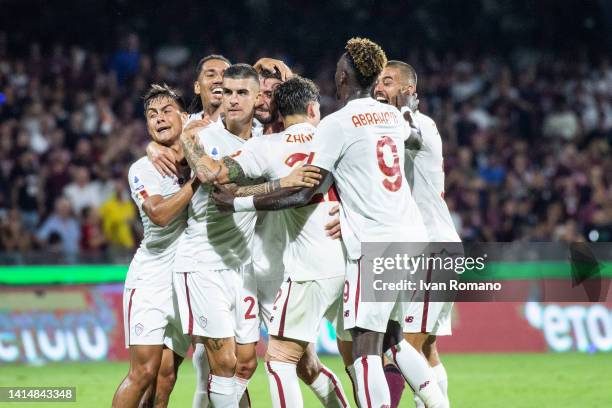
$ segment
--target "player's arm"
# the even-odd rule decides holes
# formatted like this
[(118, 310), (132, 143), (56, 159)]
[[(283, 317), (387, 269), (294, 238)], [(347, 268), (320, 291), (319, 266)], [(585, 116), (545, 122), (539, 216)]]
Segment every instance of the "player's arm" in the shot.
[[(218, 189), (213, 192), (213, 198), (218, 207), (222, 210), (227, 211), (253, 211), (258, 210), (273, 211), (291, 208), (301, 207), (309, 204), (318, 189), (318, 185), (314, 185), (310, 187), (289, 187), (281, 188), (277, 190), (250, 196), (237, 198), (231, 191), (223, 188)], [(319, 167), (318, 169), (322, 180), (321, 183), (325, 183), (328, 177), (332, 177), (328, 171)]]
[[(406, 131), (408, 135), (404, 142), (405, 148), (411, 150), (420, 150), (423, 144), (423, 140), (421, 132), (418, 128), (411, 123), (407, 121)], [(411, 115), (407, 112), (403, 114), (405, 118)]]
[(420, 150), (423, 144), (423, 140), (421, 132), (413, 116), (417, 111), (419, 102), (417, 93), (409, 94), (401, 92), (398, 96), (397, 105), (401, 107), (401, 111), (406, 122), (406, 137), (404, 143), (406, 149), (413, 150)]
[(219, 161), (213, 159), (207, 155), (205, 149), (197, 139), (197, 132), (204, 127), (200, 121), (193, 121), (186, 127), (181, 136), (181, 142), (186, 159), (197, 178), (203, 183), (210, 184), (235, 184), (239, 186), (248, 185), (233, 192), (240, 196), (271, 192), (284, 187), (300, 186), (309, 187), (313, 185), (313, 181), (319, 178), (318, 170), (310, 166), (304, 166), (297, 169), (288, 176), (277, 180), (268, 181), (254, 185), (254, 181), (246, 175), (239, 163), (230, 156), (225, 156)]
[(171, 196), (165, 198), (160, 195), (154, 195), (146, 198), (142, 205), (143, 210), (152, 222), (161, 227), (168, 225), (173, 220), (187, 207), (194, 193), (200, 184), (200, 181), (195, 177), (190, 180), (176, 193)]
[(215, 181), (222, 182), (224, 176), (227, 177), (227, 168), (222, 175), (223, 169), (222, 162), (215, 161), (206, 154), (204, 147), (199, 142), (197, 138), (197, 133), (209, 124), (203, 121), (195, 120), (187, 125), (180, 136), (180, 140), (184, 156), (195, 175), (202, 183), (209, 184), (213, 184)]

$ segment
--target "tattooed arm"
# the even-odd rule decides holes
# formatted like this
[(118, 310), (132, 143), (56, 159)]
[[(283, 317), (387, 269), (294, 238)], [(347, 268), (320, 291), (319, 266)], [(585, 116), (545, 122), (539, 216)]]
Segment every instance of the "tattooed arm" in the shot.
[[(257, 210), (267, 210), (272, 211), (304, 206), (309, 204), (318, 189), (318, 185), (310, 187), (283, 187), (279, 189), (273, 189), (266, 192), (256, 193), (253, 198), (253, 207), (248, 211)], [(234, 211), (234, 198), (240, 196), (234, 192), (224, 188), (213, 191), (213, 198), (218, 207), (225, 211)], [(327, 177), (333, 177), (327, 170), (319, 168), (320, 174), (322, 178), (321, 183), (325, 183)]]
[(206, 126), (203, 121), (194, 120), (183, 131), (180, 138), (181, 144), (185, 158), (197, 178), (203, 183), (211, 184), (215, 182), (221, 171), (221, 167), (219, 163), (214, 160), (207, 155), (204, 149), (197, 140), (197, 132), (201, 130)]
[(255, 180), (246, 176), (244, 170), (236, 160), (229, 156), (225, 156), (219, 161), (214, 160), (206, 154), (205, 150), (197, 139), (197, 132), (203, 128), (202, 124), (197, 121), (193, 121), (186, 127), (181, 136), (181, 143), (185, 157), (196, 176), (202, 183), (215, 184), (234, 185), (229, 189), (237, 196), (245, 196), (269, 193), (284, 187), (293, 187), (297, 186), (306, 187), (317, 186), (321, 177), (319, 169), (312, 166), (298, 166), (288, 176), (278, 179), (265, 182), (262, 178)]
[(233, 183), (226, 184), (223, 186), (235, 196), (238, 197), (242, 197), (254, 195), (259, 194), (264, 194), (279, 190), (284, 187), (281, 181), (283, 179), (277, 179), (269, 181), (264, 181), (263, 179), (259, 179), (254, 181), (253, 185), (247, 185), (239, 186)]

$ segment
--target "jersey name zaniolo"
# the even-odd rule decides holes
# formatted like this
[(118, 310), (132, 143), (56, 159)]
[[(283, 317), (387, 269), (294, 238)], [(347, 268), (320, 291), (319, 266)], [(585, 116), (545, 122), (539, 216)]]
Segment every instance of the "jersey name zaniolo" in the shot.
[[(335, 188), (329, 183), (320, 186), (310, 204), (304, 207), (288, 209), (281, 212), (286, 230), (287, 247), (285, 252), (284, 261), (287, 276), (293, 281), (303, 281), (343, 276), (345, 263), (342, 245), (339, 240), (333, 240), (326, 234), (325, 225), (333, 219), (328, 212), (339, 203)], [(315, 128), (306, 122), (288, 127), (285, 131), (275, 134), (267, 135), (251, 140), (244, 145), (240, 154), (234, 157), (248, 177), (265, 177), (269, 179), (276, 179), (288, 176), (296, 165), (309, 163), (313, 156), (312, 144), (316, 137)]]

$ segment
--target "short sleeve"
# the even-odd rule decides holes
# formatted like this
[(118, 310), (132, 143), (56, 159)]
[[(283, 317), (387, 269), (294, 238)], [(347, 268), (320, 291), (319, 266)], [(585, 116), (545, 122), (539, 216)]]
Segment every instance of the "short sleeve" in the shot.
[(146, 166), (142, 166), (142, 160), (132, 165), (128, 173), (129, 184), (132, 197), (139, 209), (147, 198), (154, 195), (161, 195), (161, 181), (162, 177), (152, 165)]
[(311, 164), (329, 171), (332, 171), (338, 159), (341, 155), (344, 144), (344, 140), (345, 136), (340, 125), (335, 120), (323, 120), (321, 122), (316, 130), (313, 145), (314, 158)]
[(265, 177), (269, 174), (269, 161), (270, 156), (268, 152), (268, 144), (265, 138), (268, 136), (262, 136), (258, 137), (254, 137), (245, 142), (241, 149), (229, 156), (238, 163), (247, 177), (254, 179)]

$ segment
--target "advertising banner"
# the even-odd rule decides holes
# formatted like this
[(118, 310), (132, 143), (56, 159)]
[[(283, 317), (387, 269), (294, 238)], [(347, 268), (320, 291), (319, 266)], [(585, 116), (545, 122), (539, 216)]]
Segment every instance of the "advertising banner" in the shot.
[[(119, 283), (93, 285), (5, 286), (0, 287), (0, 364), (16, 363), (35, 364), (63, 361), (127, 360), (128, 353), (124, 346), (122, 303), (123, 285)], [(444, 352), (565, 352), (569, 351), (592, 352), (612, 352), (612, 302), (597, 303), (547, 302), (472, 302), (455, 304), (453, 312), (453, 336), (439, 338), (439, 349)], [(337, 354), (336, 338), (333, 326), (327, 321), (322, 324), (317, 346), (318, 351), (323, 354)], [(258, 354), (264, 354), (266, 334), (262, 330), (262, 341), (258, 347)]]

